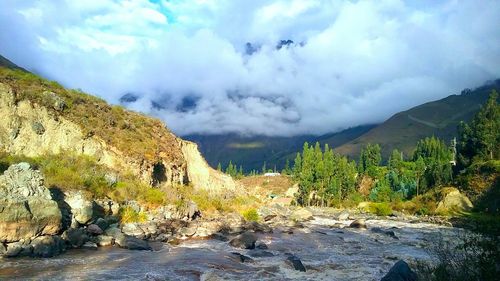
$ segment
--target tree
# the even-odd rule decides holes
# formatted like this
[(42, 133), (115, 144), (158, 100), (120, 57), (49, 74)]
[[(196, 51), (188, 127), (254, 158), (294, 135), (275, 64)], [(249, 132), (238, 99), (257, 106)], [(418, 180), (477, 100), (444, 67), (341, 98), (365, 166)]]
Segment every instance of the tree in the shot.
[(262, 167), (262, 174), (265, 174), (267, 171), (266, 164), (265, 160)]
[(494, 89), (485, 104), (474, 117), (469, 124), (464, 123), (460, 123), (458, 130), (459, 131), (457, 148), (458, 150), (458, 158), (460, 166), (464, 168), (471, 164), (474, 158), (489, 159), (498, 159), (500, 155), (500, 107), (497, 102), (498, 98), (498, 94)]
[(222, 171), (222, 167), (220, 161), (217, 166), (217, 170), (220, 171)]
[(363, 148), (360, 155), (360, 159), (358, 165), (358, 169), (360, 173), (368, 175), (372, 177), (376, 177), (377, 173), (377, 168), (379, 167), (381, 160), (381, 147), (377, 144), (371, 145), (373, 144), (369, 144), (364, 148)]
[(415, 166), (416, 184), (416, 194), (418, 197), (419, 193), (419, 189), (421, 181), (421, 180), (426, 169), (426, 166), (424, 161), (422, 157), (420, 156), (415, 162)]

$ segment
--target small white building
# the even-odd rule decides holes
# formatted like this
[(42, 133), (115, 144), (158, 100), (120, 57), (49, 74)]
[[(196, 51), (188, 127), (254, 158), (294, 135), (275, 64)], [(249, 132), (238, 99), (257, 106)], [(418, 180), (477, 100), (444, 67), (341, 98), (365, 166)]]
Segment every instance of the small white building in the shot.
[(274, 173), (265, 173), (264, 176), (269, 177), (281, 176), (280, 175), (280, 173), (276, 173), (272, 172)]

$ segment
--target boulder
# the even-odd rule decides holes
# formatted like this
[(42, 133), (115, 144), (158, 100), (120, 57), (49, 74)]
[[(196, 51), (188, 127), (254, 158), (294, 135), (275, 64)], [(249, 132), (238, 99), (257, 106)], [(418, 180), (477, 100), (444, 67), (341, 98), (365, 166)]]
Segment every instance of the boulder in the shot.
[(123, 225), (121, 229), (122, 233), (126, 234), (127, 235), (136, 237), (141, 239), (145, 237), (144, 232), (136, 223), (127, 223)]
[(62, 238), (66, 241), (67, 244), (74, 248), (79, 248), (83, 246), (88, 240), (89, 239), (84, 229), (79, 228), (77, 229), (71, 228), (67, 230), (62, 234)]
[(41, 236), (36, 238), (30, 243), (33, 248), (33, 256), (38, 257), (52, 257), (60, 254), (65, 251), (65, 247), (64, 242), (60, 237), (56, 236)]
[(105, 230), (105, 234), (106, 236), (110, 236), (116, 241), (124, 239), (125, 236), (120, 229), (119, 229), (115, 226), (110, 226), (109, 228)]
[(229, 238), (228, 238), (224, 235), (222, 233), (218, 233), (218, 232), (213, 234), (212, 233), (211, 238), (217, 240), (224, 242), (230, 241), (229, 240)]
[(401, 260), (399, 260), (390, 270), (381, 280), (382, 281), (417, 281), (417, 277), (416, 273), (414, 273), (405, 261)]
[(252, 262), (255, 261), (251, 258), (247, 256), (241, 254), (237, 252), (232, 252), (231, 254), (236, 257), (239, 261), (243, 263), (248, 262)]
[(97, 250), (98, 247), (96, 243), (89, 241), (87, 241), (87, 243), (86, 241), (82, 247), (83, 249), (96, 250)]
[(114, 239), (112, 236), (102, 235), (98, 235), (95, 240), (97, 245), (101, 247), (108, 246), (109, 246), (113, 245), (114, 241)]
[(259, 250), (257, 249), (255, 250), (250, 250), (248, 253), (251, 257), (258, 258), (272, 257), (275, 256), (274, 254), (268, 251), (263, 250)]
[(366, 229), (366, 223), (364, 219), (357, 219), (350, 223), (349, 227), (354, 228), (362, 228)]
[(103, 234), (103, 230), (97, 225), (96, 224), (92, 224), (87, 227), (87, 232), (92, 235), (99, 235)]
[(265, 224), (258, 223), (258, 222), (253, 221), (245, 224), (244, 228), (248, 230), (253, 230), (254, 232), (271, 233), (273, 232), (271, 227)]
[(306, 269), (302, 262), (299, 258), (294, 255), (290, 254), (286, 254), (288, 255), (286, 262), (292, 266), (295, 270), (299, 271), (306, 272)]
[(14, 242), (24, 239), (28, 239), (43, 235), (53, 235), (58, 233), (61, 228), (62, 215), (60, 210), (56, 201), (52, 200), (50, 192), (43, 184), (44, 180), (42, 175), (38, 170), (33, 170), (28, 163), (20, 163), (9, 167), (0, 178), (0, 242)]
[(257, 242), (255, 248), (258, 249), (264, 250), (268, 249), (268, 246), (263, 242)]
[(109, 225), (107, 220), (106, 220), (102, 218), (98, 218), (96, 222), (95, 221), (95, 225), (97, 225), (100, 229), (104, 231), (105, 230), (107, 229)]
[(343, 211), (338, 215), (337, 219), (340, 220), (346, 220), (348, 219), (350, 215), (348, 211)]
[(257, 238), (255, 234), (247, 231), (239, 235), (235, 238), (230, 241), (229, 244), (234, 247), (238, 248), (247, 249), (254, 249)]
[(25, 247), (23, 242), (13, 242), (15, 243), (10, 243), (6, 245), (6, 249), (3, 255), (3, 256), (8, 257), (14, 257), (18, 256), (22, 252)]
[(87, 200), (81, 191), (75, 192), (68, 192), (65, 196), (65, 202), (70, 206), (73, 217), (78, 223), (84, 225), (88, 223), (93, 218), (93, 214), (94, 210), (93, 201)]
[(436, 209), (436, 213), (446, 214), (455, 212), (468, 211), (472, 209), (473, 205), (467, 196), (463, 195), (460, 191), (455, 188), (449, 188), (442, 191), (447, 194), (443, 198), (439, 203)]
[(126, 249), (133, 250), (152, 250), (152, 249), (148, 243), (149, 242), (134, 237), (125, 235), (122, 239), (118, 239), (114, 242), (119, 246)]
[(313, 215), (312, 212), (305, 208), (301, 208), (294, 210), (290, 216), (290, 219), (296, 221), (305, 221), (313, 219)]

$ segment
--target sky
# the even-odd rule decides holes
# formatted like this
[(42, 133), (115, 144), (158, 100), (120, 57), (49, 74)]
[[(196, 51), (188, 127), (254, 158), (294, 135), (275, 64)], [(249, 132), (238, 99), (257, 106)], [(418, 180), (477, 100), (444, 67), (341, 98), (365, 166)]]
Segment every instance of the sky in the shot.
[[(500, 1), (486, 0), (417, 0), (409, 1), (387, 0), (370, 1), (324, 0), (155, 0), (80, 0), (2, 0), (0, 11), (0, 54), (27, 69), (64, 85), (99, 96), (114, 104), (120, 104), (120, 98), (127, 94), (127, 107), (162, 119), (178, 135), (239, 133), (245, 135), (289, 136), (305, 134), (324, 134), (363, 124), (379, 123), (398, 112), (426, 102), (459, 93), (463, 88), (473, 88), (500, 77)], [(287, 44), (278, 44), (282, 40), (292, 40)]]

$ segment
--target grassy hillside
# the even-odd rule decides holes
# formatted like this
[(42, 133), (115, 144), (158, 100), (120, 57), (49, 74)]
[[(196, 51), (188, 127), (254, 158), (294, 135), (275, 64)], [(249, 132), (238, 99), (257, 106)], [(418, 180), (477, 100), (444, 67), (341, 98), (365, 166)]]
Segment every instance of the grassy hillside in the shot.
[(27, 72), (26, 70), (18, 66), (6, 58), (0, 55), (0, 67), (3, 67), (11, 69), (15, 69)]
[(314, 143), (318, 141), (323, 144), (327, 143), (332, 147), (336, 147), (361, 135), (374, 127), (374, 125), (365, 125), (347, 129), (341, 132), (328, 134), (318, 137), (310, 135), (304, 135), (292, 137), (275, 137), (261, 136), (245, 137), (234, 134), (218, 135), (192, 135), (184, 136), (184, 138), (193, 141), (197, 143), (203, 155), (212, 167), (216, 167), (220, 161), (224, 168), (231, 161), (238, 165), (242, 165), (245, 171), (255, 170), (260, 171), (265, 161), (268, 169), (274, 169), (275, 165), (280, 171), (283, 167), (287, 158), (293, 161), (296, 152), (301, 151), (304, 142)]
[(14, 91), (17, 101), (28, 100), (46, 108), (56, 116), (62, 116), (79, 125), (86, 136), (97, 136), (127, 155), (140, 159), (153, 160), (157, 157), (158, 150), (169, 155), (162, 156), (173, 160), (180, 157), (180, 151), (175, 140), (175, 136), (168, 131), (160, 120), (148, 117), (125, 109), (119, 106), (111, 106), (101, 99), (76, 90), (68, 90), (55, 82), (46, 80), (33, 74), (16, 69), (11, 69), (4, 67), (0, 67), (0, 82), (9, 85)]
[(357, 159), (362, 147), (369, 143), (377, 143), (381, 145), (383, 157), (387, 159), (391, 151), (396, 148), (402, 151), (407, 155), (411, 155), (418, 140), (428, 136), (436, 136), (448, 141), (456, 136), (457, 126), (460, 121), (469, 121), (487, 99), (492, 89), (500, 89), (500, 79), (489, 84), (478, 88), (472, 91), (468, 90), (464, 90), (460, 95), (452, 95), (440, 100), (427, 103), (396, 114), (383, 123), (361, 136), (338, 147), (336, 151), (340, 153), (351, 157)]

